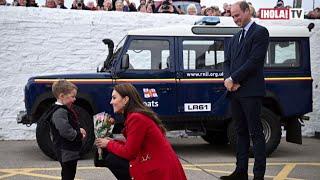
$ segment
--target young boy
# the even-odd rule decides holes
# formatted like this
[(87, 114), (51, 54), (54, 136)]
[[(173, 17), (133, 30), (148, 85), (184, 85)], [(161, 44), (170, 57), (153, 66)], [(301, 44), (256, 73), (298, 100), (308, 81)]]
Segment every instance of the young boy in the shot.
[(79, 153), (82, 143), (82, 139), (84, 139), (86, 135), (86, 131), (82, 128), (79, 127), (79, 121), (77, 115), (73, 109), (72, 110), (72, 105), (76, 99), (77, 87), (72, 83), (65, 80), (60, 80), (53, 83), (52, 88), (52, 92), (57, 100), (52, 108), (57, 109), (53, 112), (50, 123), (50, 128), (53, 135), (53, 142), (57, 157), (57, 158), (60, 163), (62, 168), (61, 172), (62, 180), (70, 180), (74, 179), (76, 172), (77, 162), (80, 157)]

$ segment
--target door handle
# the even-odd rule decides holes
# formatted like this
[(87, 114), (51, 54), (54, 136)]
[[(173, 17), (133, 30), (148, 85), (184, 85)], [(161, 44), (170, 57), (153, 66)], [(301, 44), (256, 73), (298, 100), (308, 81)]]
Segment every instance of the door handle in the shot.
[(169, 87), (162, 87), (164, 88), (159, 88), (159, 91), (163, 91), (161, 92), (167, 91), (171, 91), (173, 89)]

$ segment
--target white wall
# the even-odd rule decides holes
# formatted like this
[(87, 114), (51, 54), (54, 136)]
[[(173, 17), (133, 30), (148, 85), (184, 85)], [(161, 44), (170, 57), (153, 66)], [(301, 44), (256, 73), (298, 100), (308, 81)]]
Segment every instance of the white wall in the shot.
[[(19, 110), (24, 110), (23, 95), (23, 89), (29, 77), (43, 74), (95, 72), (98, 64), (102, 62), (106, 57), (108, 52), (106, 46), (100, 41), (104, 38), (112, 38), (116, 44), (125, 35), (128, 30), (149, 27), (155, 27), (180, 24), (193, 24), (200, 17), (193, 16), (137, 13), (109, 12), (98, 12), (54, 9), (40, 8), (10, 7), (6, 7), (0, 6), (0, 89), (0, 139), (35, 139), (35, 125), (28, 127), (16, 123), (16, 115)], [(317, 25), (311, 37), (311, 44), (312, 66), (314, 82), (314, 87), (319, 84), (319, 61), (320, 57), (319, 48), (320, 33), (319, 29), (320, 21), (313, 21)], [(305, 135), (313, 135), (315, 131), (320, 131), (320, 121), (318, 121), (320, 104), (317, 95), (319, 95), (319, 88), (314, 88), (314, 112), (310, 114), (311, 120), (303, 130)], [(289, 22), (293, 25), (305, 25), (309, 24), (310, 20)], [(261, 24), (289, 24), (285, 21), (278, 21), (274, 22), (266, 21), (262, 21)]]

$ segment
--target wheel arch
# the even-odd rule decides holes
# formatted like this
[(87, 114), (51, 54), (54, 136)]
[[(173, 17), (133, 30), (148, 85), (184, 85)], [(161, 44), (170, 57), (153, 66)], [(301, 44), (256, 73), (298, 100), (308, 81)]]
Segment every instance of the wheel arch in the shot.
[(268, 109), (273, 112), (278, 116), (280, 117), (284, 114), (283, 113), (282, 107), (281, 107), (279, 98), (275, 95), (276, 94), (270, 91), (267, 91), (265, 96), (262, 101), (262, 105)]
[[(31, 111), (32, 119), (32, 123), (36, 123), (43, 113), (47, 110), (49, 106), (55, 102), (56, 100), (55, 98), (51, 92), (47, 92), (42, 94), (36, 99)], [(97, 109), (90, 95), (83, 93), (78, 93), (77, 95), (77, 99), (75, 103), (75, 105), (79, 106), (87, 110), (90, 115), (97, 113)]]

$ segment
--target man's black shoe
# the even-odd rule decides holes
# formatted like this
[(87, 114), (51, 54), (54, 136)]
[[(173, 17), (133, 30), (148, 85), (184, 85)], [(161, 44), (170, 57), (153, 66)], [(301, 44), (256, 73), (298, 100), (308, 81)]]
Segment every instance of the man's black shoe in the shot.
[(227, 176), (221, 176), (220, 179), (223, 180), (248, 180), (248, 174), (244, 172), (238, 172), (234, 171), (231, 175)]
[(264, 177), (262, 176), (254, 176), (253, 180), (264, 180)]

